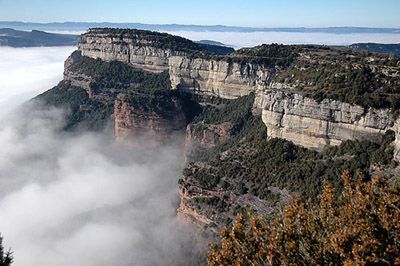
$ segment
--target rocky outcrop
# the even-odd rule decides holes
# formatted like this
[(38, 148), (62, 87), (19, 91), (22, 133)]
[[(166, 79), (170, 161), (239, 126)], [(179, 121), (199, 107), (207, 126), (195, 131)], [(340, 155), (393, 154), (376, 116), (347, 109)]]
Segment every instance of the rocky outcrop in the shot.
[(314, 100), (300, 95), (282, 91), (268, 90), (257, 95), (255, 102), (255, 107), (261, 110), (262, 119), (268, 130), (268, 136), (283, 138), (291, 141), (298, 145), (318, 150), (322, 150), (329, 145), (339, 145), (342, 141), (352, 139), (363, 139), (378, 142), (382, 134), (389, 129), (392, 118), (389, 109), (376, 109), (370, 108), (366, 110), (363, 107), (326, 99), (320, 102)]
[(125, 100), (125, 95), (120, 94), (115, 101), (114, 109), (115, 129), (115, 137), (118, 143), (131, 144), (140, 139), (145, 137), (158, 143), (162, 143), (169, 139), (172, 133), (180, 130), (186, 126), (186, 119), (185, 114), (178, 104), (174, 110), (166, 110), (161, 113), (150, 110), (145, 110), (137, 108)]
[(65, 62), (64, 64), (64, 68), (63, 79), (71, 82), (71, 85), (83, 88), (87, 91), (90, 98), (94, 97), (94, 93), (90, 86), (90, 84), (93, 80), (93, 78), (85, 75), (84, 74), (71, 71), (70, 67), (73, 63), (74, 61), (73, 59), (70, 55)]
[(395, 133), (395, 139), (393, 143), (394, 149), (394, 160), (398, 162), (400, 162), (400, 117), (399, 120), (398, 118), (394, 124), (393, 129), (393, 130)]
[[(270, 214), (274, 209), (274, 204), (267, 200), (263, 200), (251, 194), (240, 194), (231, 189), (224, 189), (221, 185), (211, 188), (202, 186), (185, 174), (179, 182), (179, 192), (181, 201), (177, 212), (180, 219), (199, 228), (201, 231), (206, 232), (211, 235), (217, 235), (223, 227), (230, 224), (235, 218), (237, 214), (245, 212), (264, 214)], [(201, 162), (196, 162), (187, 168), (188, 171), (197, 171), (200, 169), (206, 169), (212, 166)], [(271, 188), (271, 193), (276, 194), (279, 198), (281, 192), (279, 189)], [(288, 199), (282, 199), (284, 202)]]
[[(188, 40), (173, 36), (156, 33), (135, 31), (122, 32), (99, 29), (91, 29), (80, 37), (78, 47), (82, 55), (107, 61), (117, 60), (147, 71), (158, 72), (168, 70), (171, 83), (173, 89), (177, 88), (203, 94), (213, 95), (229, 99), (233, 99), (254, 92), (258, 93), (254, 104), (260, 112), (263, 120), (268, 129), (268, 137), (277, 137), (286, 139), (304, 147), (321, 150), (330, 145), (339, 145), (342, 141), (350, 139), (365, 139), (378, 142), (380, 136), (388, 129), (392, 119), (388, 109), (366, 109), (362, 107), (326, 99), (320, 102), (304, 97), (299, 94), (289, 92), (296, 91), (295, 84), (288, 84), (278, 83), (273, 80), (275, 69), (262, 67), (256, 64), (244, 63), (236, 63), (229, 56), (221, 57), (204, 56), (201, 52), (193, 51)], [(73, 85), (84, 87), (92, 98), (96, 93), (90, 87), (90, 77), (66, 71), (65, 78), (71, 81)], [(194, 152), (195, 148), (190, 148), (191, 145), (203, 149), (202, 144), (188, 142), (187, 149), (188, 159)], [(156, 38), (167, 38), (171, 43), (178, 42), (178, 49), (171, 49), (168, 43)], [(126, 130), (119, 127), (122, 136)], [(184, 45), (189, 45), (189, 49)]]
[(95, 29), (91, 29), (80, 37), (78, 47), (83, 56), (87, 56), (93, 58), (99, 58), (106, 61), (110, 61), (115, 60), (123, 62), (146, 71), (161, 72), (165, 70), (169, 71), (172, 87), (207, 94), (218, 96), (223, 98), (232, 99), (245, 95), (260, 88), (264, 88), (268, 83), (272, 77), (273, 71), (255, 64), (249, 64), (245, 63), (241, 64), (232, 62), (227, 59), (215, 60), (202, 58), (197, 56), (193, 56), (186, 52), (174, 50), (166, 48), (159, 48), (149, 40), (141, 39), (137, 36), (127, 35), (120, 35), (109, 33), (104, 33)]
[(194, 161), (199, 153), (212, 148), (226, 141), (231, 137), (232, 123), (224, 123), (216, 125), (212, 124), (208, 124), (203, 121), (195, 124), (191, 124), (187, 125), (185, 146), (184, 155), (186, 163)]
[(195, 58), (180, 56), (170, 57), (169, 64), (169, 70), (171, 81), (173, 87), (187, 90), (191, 90), (198, 93), (213, 95), (223, 98), (230, 99), (234, 99), (248, 94), (262, 88), (266, 87), (272, 76), (271, 70), (263, 68), (261, 66), (253, 64), (242, 64), (234, 63), (223, 60), (208, 60), (200, 58)]

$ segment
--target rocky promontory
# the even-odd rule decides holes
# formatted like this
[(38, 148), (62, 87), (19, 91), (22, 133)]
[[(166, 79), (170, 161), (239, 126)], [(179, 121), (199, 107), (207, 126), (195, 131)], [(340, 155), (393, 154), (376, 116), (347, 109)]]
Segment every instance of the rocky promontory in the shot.
[(135, 30), (136, 31), (97, 29), (91, 29), (79, 38), (78, 48), (84, 56), (96, 59), (98, 58), (107, 61), (120, 61), (142, 70), (156, 72), (169, 71), (172, 89), (176, 88), (208, 94), (224, 98), (231, 99), (246, 95), (260, 87), (265, 87), (271, 77), (273, 70), (264, 68), (260, 65), (249, 63), (243, 64), (237, 63), (228, 56), (220, 56), (210, 53), (201, 46), (186, 39), (166, 34)]
[(206, 47), (183, 38), (164, 33), (122, 29), (91, 29), (79, 38), (78, 50), (71, 55), (65, 63), (64, 80), (54, 88), (37, 97), (49, 105), (61, 106), (68, 109), (65, 130), (74, 130), (84, 127), (90, 130), (101, 130), (111, 123), (117, 142), (128, 143), (145, 135), (160, 143), (165, 142), (175, 132), (186, 133), (184, 154), (187, 162), (179, 183), (180, 203), (178, 214), (182, 219), (212, 232), (217, 232), (225, 225), (229, 225), (237, 214), (251, 215), (256, 214), (267, 216), (290, 199), (289, 194), (301, 195), (314, 200), (324, 180), (330, 181), (339, 192), (344, 186), (338, 178), (345, 169), (356, 175), (362, 172), (367, 179), (377, 169), (394, 169), (400, 160), (400, 61), (398, 57), (360, 52), (346, 49), (306, 45), (290, 46), (274, 44), (241, 49), (228, 54), (216, 54)]

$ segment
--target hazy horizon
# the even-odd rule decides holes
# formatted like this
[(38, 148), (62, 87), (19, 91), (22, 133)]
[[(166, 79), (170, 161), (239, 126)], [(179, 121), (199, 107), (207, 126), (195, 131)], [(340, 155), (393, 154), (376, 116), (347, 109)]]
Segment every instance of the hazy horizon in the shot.
[[(198, 246), (192, 232), (176, 215), (179, 202), (178, 183), (183, 171), (184, 129), (164, 145), (155, 146), (151, 139), (140, 139), (135, 147), (127, 147), (115, 142), (114, 124), (102, 132), (65, 132), (63, 127), (68, 109), (52, 108), (30, 100), (37, 95), (55, 86), (63, 79), (64, 61), (77, 48), (73, 46), (22, 48), (0, 47), (0, 232), (5, 250), (11, 249), (15, 258), (12, 266), (80, 266), (179, 265), (198, 264), (199, 254), (203, 260), (202, 243)], [(236, 48), (251, 47), (265, 43), (341, 45), (363, 42), (400, 43), (400, 23), (398, 16), (400, 0), (356, 0), (352, 1), (290, 0), (281, 1), (265, 0), (196, 1), (124, 0), (79, 0), (61, 1), (39, 0), (0, 0), (0, 28), (8, 22), (29, 21), (37, 24), (9, 23), (19, 29), (34, 29), (56, 32), (79, 34), (86, 31), (86, 26), (67, 27), (60, 22), (52, 26), (41, 24), (53, 21), (109, 21), (115, 23), (138, 21), (149, 29), (157, 29), (157, 25), (175, 24), (188, 25), (184, 30), (172, 27), (158, 27), (159, 31), (175, 34), (195, 41), (204, 40), (218, 41)], [(312, 32), (243, 30), (234, 27), (269, 28), (294, 28), (301, 29), (342, 27), (338, 30), (329, 32), (316, 31)], [(354, 27), (353, 31), (345, 31), (346, 27)], [(214, 25), (214, 31), (206, 25)]]
[(113, 22), (138, 21), (143, 23), (162, 24), (232, 25), (251, 27), (295, 27), (299, 25), (305, 27), (316, 27), (345, 26), (352, 25), (356, 27), (380, 27), (395, 28), (399, 27), (398, 12), (400, 8), (400, 2), (395, 0), (384, 0), (380, 1), (368, 0), (361, 0), (347, 1), (343, 0), (329, 1), (307, 0), (303, 1), (291, 0), (282, 1), (264, 0), (251, 0), (247, 1), (233, 0), (213, 1), (209, 0), (197, 1), (189, 1), (175, 0), (169, 1), (151, 0), (147, 1), (131, 0), (117, 0), (112, 2), (103, 0), (98, 1), (88, 0), (81, 1), (73, 0), (67, 2), (44, 0), (38, 1), (22, 0), (18, 1), (4, 0), (0, 2), (0, 16), (3, 20), (14, 21), (18, 20), (23, 21), (41, 22), (60, 21), (92, 21), (96, 22), (107, 21)]

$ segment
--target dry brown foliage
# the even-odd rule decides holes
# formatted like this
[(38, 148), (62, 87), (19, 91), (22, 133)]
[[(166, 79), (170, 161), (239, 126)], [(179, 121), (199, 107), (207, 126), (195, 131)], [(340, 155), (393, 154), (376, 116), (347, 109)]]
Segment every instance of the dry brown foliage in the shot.
[(224, 229), (221, 233), (222, 247), (211, 242), (210, 249), (206, 254), (208, 265), (343, 265), (347, 266), (364, 265), (400, 265), (400, 191), (389, 187), (384, 178), (374, 177), (370, 182), (354, 183), (350, 178), (349, 172), (344, 172), (343, 177), (345, 184), (345, 189), (339, 198), (334, 197), (335, 189), (325, 181), (323, 193), (319, 197), (319, 202), (314, 205), (311, 201), (303, 202), (298, 196), (279, 214), (271, 224), (267, 224), (259, 217), (253, 217), (247, 224), (242, 216), (238, 216), (234, 225), (231, 229)]

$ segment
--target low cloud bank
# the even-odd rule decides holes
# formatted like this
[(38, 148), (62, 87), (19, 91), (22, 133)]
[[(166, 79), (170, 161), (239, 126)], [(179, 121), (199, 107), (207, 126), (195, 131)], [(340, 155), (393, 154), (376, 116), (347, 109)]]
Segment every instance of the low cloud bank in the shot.
[(62, 133), (59, 129), (63, 122), (63, 111), (55, 109), (45, 110), (31, 106), (27, 109), (0, 119), (0, 147), (0, 230), (4, 237), (5, 247), (12, 247), (15, 257), (15, 266), (59, 266), (80, 265), (84, 266), (119, 265), (190, 265), (189, 259), (193, 257), (190, 234), (176, 218), (176, 210), (179, 200), (177, 189), (177, 181), (181, 174), (182, 149), (176, 142), (160, 147), (137, 146), (129, 149), (117, 144), (107, 135), (86, 133), (77, 135)]
[(12, 110), (22, 103), (42, 92), (56, 85), (62, 79), (63, 67), (63, 63), (68, 56), (77, 47), (46, 47), (22, 48), (0, 47), (0, 115), (8, 112)]
[(400, 34), (383, 34), (379, 33), (357, 34), (340, 34), (318, 33), (274, 32), (252, 32), (248, 33), (242, 32), (210, 32), (182, 31), (169, 31), (168, 33), (184, 37), (195, 41), (204, 40), (212, 40), (221, 42), (225, 44), (233, 46), (234, 48), (251, 47), (265, 43), (268, 44), (272, 43), (293, 44), (308, 44), (331, 45), (349, 45), (355, 43), (375, 42), (378, 43), (400, 43)]

